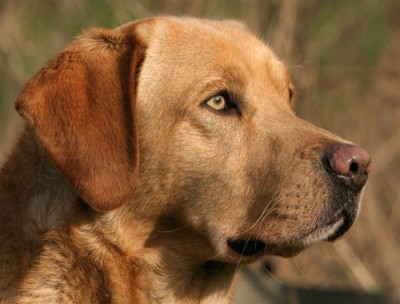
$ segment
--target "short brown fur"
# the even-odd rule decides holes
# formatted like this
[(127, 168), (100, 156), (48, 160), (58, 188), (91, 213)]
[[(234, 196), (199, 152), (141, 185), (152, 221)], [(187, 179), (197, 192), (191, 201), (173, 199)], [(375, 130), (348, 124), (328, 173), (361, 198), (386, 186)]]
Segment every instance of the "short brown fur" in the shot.
[[(85, 32), (27, 83), (17, 101), (17, 109), (27, 122), (27, 127), (0, 174), (0, 302), (8, 303), (230, 303), (237, 265), (250, 262), (266, 254), (293, 255), (314, 242), (328, 237), (324, 227), (331, 224), (341, 201), (356, 217), (360, 195), (344, 190), (329, 177), (321, 161), (325, 147), (343, 140), (296, 117), (293, 112), (293, 88), (286, 68), (263, 43), (249, 33), (241, 23), (230, 21), (221, 22), (186, 18), (161, 17), (142, 20), (111, 30), (95, 29)], [(251, 256), (237, 254), (227, 244), (229, 239), (261, 240), (270, 246)], [(206, 100), (221, 94), (230, 96), (237, 105), (224, 112), (209, 107)]]

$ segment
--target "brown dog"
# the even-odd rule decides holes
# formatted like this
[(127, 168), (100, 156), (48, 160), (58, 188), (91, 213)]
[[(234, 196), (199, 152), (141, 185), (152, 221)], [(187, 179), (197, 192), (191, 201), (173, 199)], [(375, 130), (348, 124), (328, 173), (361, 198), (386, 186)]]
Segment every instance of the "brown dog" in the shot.
[(5, 164), (0, 175), (0, 299), (5, 303), (228, 303), (231, 297), (231, 287), (238, 264), (251, 262), (264, 255), (292, 256), (316, 241), (336, 239), (351, 226), (358, 213), (360, 195), (370, 170), (370, 159), (365, 151), (296, 117), (292, 112), (294, 94), (287, 70), (265, 45), (254, 37), (239, 22), (221, 22), (183, 18), (160, 17), (130, 23), (112, 30), (94, 29), (85, 32), (27, 83), (17, 102), (17, 109), (27, 121), (27, 127), (12, 155)]

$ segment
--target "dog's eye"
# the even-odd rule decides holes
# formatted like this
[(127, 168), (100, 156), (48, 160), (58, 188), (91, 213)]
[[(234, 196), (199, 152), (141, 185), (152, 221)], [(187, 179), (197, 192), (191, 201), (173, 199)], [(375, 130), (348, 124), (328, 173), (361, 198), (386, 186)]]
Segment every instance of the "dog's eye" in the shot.
[(213, 97), (206, 102), (207, 105), (215, 110), (220, 111), (225, 110), (228, 108), (228, 104), (226, 100), (222, 95), (218, 95), (218, 96)]

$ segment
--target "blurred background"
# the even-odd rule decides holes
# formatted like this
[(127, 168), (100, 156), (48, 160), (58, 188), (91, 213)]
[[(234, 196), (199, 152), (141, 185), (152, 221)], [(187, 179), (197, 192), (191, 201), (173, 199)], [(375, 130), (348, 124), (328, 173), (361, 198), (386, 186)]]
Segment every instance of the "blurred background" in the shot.
[(211, 18), (233, 18), (243, 21), (273, 49), (278, 56), (289, 66), (298, 91), (297, 114), (302, 117), (366, 148), (372, 155), (374, 168), (366, 190), (360, 219), (345, 237), (333, 244), (318, 244), (292, 259), (270, 258), (245, 268), (239, 280), (235, 303), (293, 303), (400, 303), (400, 0), (337, 0), (333, 1), (311, 0), (135, 0), (0, 0), (0, 163), (9, 152), (23, 123), (14, 110), (13, 104), (22, 86), (46, 61), (63, 48), (83, 29), (92, 26), (113, 27), (138, 18), (159, 14), (188, 15)]

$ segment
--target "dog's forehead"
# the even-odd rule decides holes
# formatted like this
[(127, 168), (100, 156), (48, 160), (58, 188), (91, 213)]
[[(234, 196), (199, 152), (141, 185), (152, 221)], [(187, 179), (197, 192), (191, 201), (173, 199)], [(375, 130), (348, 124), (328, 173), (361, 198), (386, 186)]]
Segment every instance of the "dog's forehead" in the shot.
[(268, 46), (253, 35), (242, 23), (235, 21), (217, 21), (204, 19), (186, 18), (177, 18), (165, 17), (157, 20), (156, 25), (151, 34), (150, 44), (157, 57), (166, 59), (170, 62), (180, 66), (184, 65), (197, 66), (203, 70), (210, 69), (217, 67), (222, 69), (234, 67), (238, 67), (244, 69), (253, 74), (262, 73), (272, 75), (279, 81), (288, 82), (288, 73), (285, 65), (281, 62), (277, 58)]
[(197, 96), (194, 98), (205, 98), (209, 95), (221, 91), (226, 91), (241, 95), (244, 99), (261, 104), (263, 100), (271, 100), (275, 103), (280, 104), (282, 99), (285, 109), (287, 103), (288, 87), (291, 82), (286, 67), (274, 54), (268, 46), (254, 36), (242, 24), (235, 21), (213, 21), (201, 19), (185, 18), (164, 18), (158, 19), (153, 19), (151, 25), (143, 23), (144, 32), (142, 36), (147, 43), (145, 61), (140, 73), (139, 90), (141, 96), (162, 94), (164, 98), (170, 94), (176, 102), (183, 100), (191, 101), (186, 96)]

